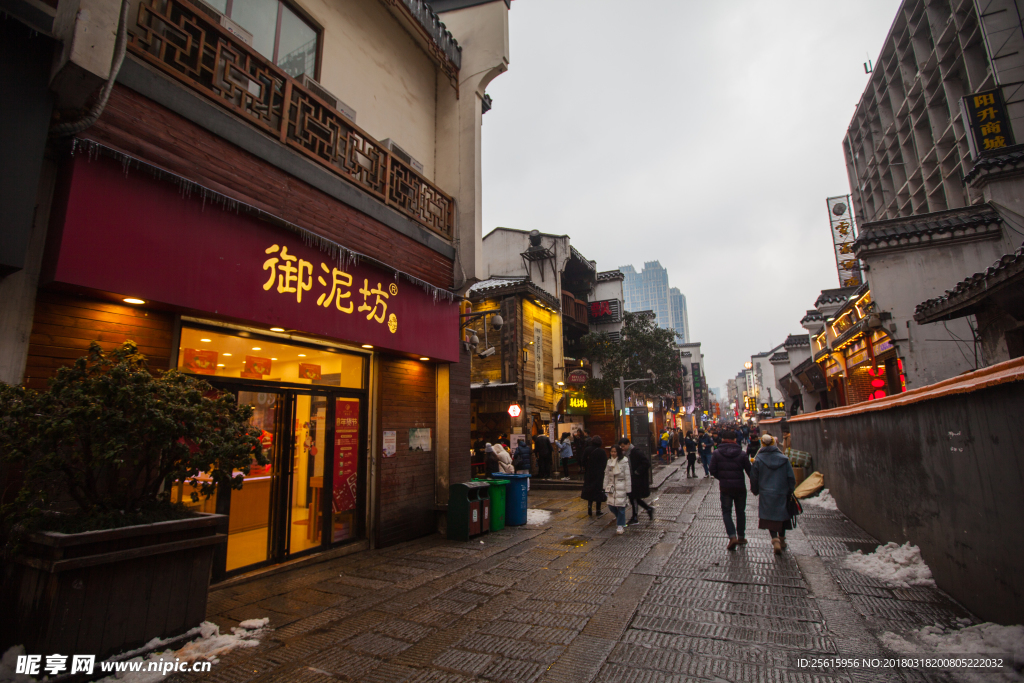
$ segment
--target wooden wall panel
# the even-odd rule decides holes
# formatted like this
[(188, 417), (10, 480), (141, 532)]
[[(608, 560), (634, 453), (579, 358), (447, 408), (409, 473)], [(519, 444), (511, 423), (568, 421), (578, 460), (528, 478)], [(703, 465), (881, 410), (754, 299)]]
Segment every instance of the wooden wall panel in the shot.
[[(384, 547), (424, 536), (434, 532), (434, 478), (436, 437), (436, 370), (434, 364), (383, 355), (380, 360), (379, 411), (381, 429), (397, 431), (397, 452), (395, 456), (381, 459), (378, 505), (377, 546)], [(431, 451), (409, 451), (409, 430), (413, 428), (431, 428)]]
[(450, 365), (449, 378), (450, 409), (449, 414), (449, 440), (450, 444), (449, 459), (449, 474), (451, 483), (463, 482), (471, 479), (471, 457), (472, 441), (470, 437), (471, 411), (469, 363), (470, 354), (463, 347), (460, 351), (460, 363)]
[(26, 386), (39, 390), (46, 389), (48, 379), (54, 376), (59, 367), (70, 365), (78, 358), (86, 354), (90, 343), (96, 340), (106, 351), (115, 348), (129, 340), (136, 342), (141, 352), (147, 356), (150, 369), (156, 371), (168, 369), (171, 363), (174, 316), (169, 313), (125, 305), (121, 305), (64, 293), (39, 291), (37, 296), (24, 382)]
[(116, 85), (101, 117), (85, 136), (170, 171), (230, 197), (261, 209), (440, 287), (453, 287), (453, 261), (301, 181), (126, 87)]

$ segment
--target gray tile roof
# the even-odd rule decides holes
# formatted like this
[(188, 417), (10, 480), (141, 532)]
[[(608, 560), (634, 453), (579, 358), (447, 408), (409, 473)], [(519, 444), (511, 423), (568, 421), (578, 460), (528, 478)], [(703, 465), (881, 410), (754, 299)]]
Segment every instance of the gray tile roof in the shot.
[(772, 355), (769, 359), (770, 362), (775, 363), (789, 362), (789, 357), (788, 352), (781, 351)]
[(789, 334), (784, 343), (784, 348), (795, 348), (810, 345), (810, 339), (807, 333), (801, 334)]
[(974, 167), (964, 178), (964, 183), (974, 186), (980, 185), (991, 176), (1003, 175), (1024, 171), (1024, 145), (1019, 145), (1004, 150), (1001, 154), (979, 158)]
[(603, 281), (624, 280), (625, 275), (622, 271), (616, 270), (612, 270), (608, 271), (602, 271), (597, 273), (596, 277), (598, 282)]
[(800, 320), (801, 324), (814, 321), (823, 321), (824, 319), (821, 313), (815, 309), (811, 309), (806, 311), (805, 316)]
[(860, 233), (852, 245), (858, 258), (871, 253), (927, 246), (938, 242), (971, 240), (998, 236), (1001, 232), (1002, 218), (990, 204), (980, 204), (974, 206), (862, 224)]
[(858, 287), (842, 287), (840, 288), (822, 290), (815, 302), (816, 307), (823, 304), (840, 303), (847, 301), (858, 289)]
[(984, 271), (976, 273), (958, 283), (943, 295), (918, 304), (913, 317), (918, 324), (923, 324), (960, 317), (970, 314), (975, 306), (991, 294), (1006, 286), (1021, 285), (1024, 278), (1024, 245), (1014, 252), (1003, 256)]

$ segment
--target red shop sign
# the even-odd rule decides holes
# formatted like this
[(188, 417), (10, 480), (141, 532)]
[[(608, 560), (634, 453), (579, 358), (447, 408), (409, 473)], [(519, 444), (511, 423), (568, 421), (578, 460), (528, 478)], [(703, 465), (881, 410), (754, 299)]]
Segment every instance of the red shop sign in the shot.
[(272, 326), (277, 326), (457, 363), (458, 359), (458, 304), (442, 300), (434, 301), (432, 294), (405, 280), (396, 281), (394, 274), (365, 265), (341, 266), (319, 249), (305, 245), (301, 236), (251, 216), (182, 195), (175, 186), (142, 173), (124, 173), (119, 163), (105, 158), (90, 160), (77, 156), (71, 163), (63, 224), (54, 230), (46, 269), (50, 280)]

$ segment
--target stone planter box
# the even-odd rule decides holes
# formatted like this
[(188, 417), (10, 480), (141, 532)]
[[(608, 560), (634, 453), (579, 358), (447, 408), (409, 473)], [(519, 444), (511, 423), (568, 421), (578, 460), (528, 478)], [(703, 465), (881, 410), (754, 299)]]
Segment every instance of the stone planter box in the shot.
[(195, 518), (75, 534), (47, 532), (33, 534), (24, 541), (21, 554), (4, 565), (0, 625), (3, 652), (12, 645), (23, 644), (28, 654), (95, 654), (98, 660), (142, 646), (155, 637), (165, 638), (180, 635), (204, 621), (214, 550), (227, 541), (225, 515), (203, 514)]

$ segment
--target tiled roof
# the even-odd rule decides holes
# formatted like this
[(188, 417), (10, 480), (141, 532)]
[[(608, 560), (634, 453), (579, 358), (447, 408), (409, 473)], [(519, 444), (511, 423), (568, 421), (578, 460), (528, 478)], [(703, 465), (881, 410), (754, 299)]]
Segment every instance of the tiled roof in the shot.
[(433, 10), (430, 4), (422, 0), (401, 0), (401, 3), (427, 33), (441, 52), (452, 62), (457, 69), (461, 68), (462, 49), (451, 33)]
[(846, 301), (857, 291), (858, 287), (842, 287), (840, 288), (822, 290), (815, 302), (816, 307), (823, 304), (842, 303)]
[(561, 307), (559, 302), (550, 294), (522, 276), (514, 277), (495, 277), (473, 284), (467, 293), (467, 297), (473, 300), (479, 300), (499, 295), (521, 294), (542, 300), (555, 310), (560, 311)]
[(772, 355), (769, 359), (770, 362), (775, 363), (789, 362), (789, 357), (788, 352), (781, 351)]
[(972, 240), (998, 236), (1001, 232), (1002, 219), (994, 208), (987, 204), (862, 224), (860, 233), (852, 245), (858, 258), (868, 254), (893, 250), (926, 246), (942, 242)]
[(524, 282), (528, 279), (524, 276), (512, 276), (508, 277), (495, 277), (475, 283), (469, 288), (469, 293), (488, 291), (516, 285)]
[(805, 334), (789, 334), (783, 345), (786, 349), (805, 346), (810, 346), (810, 339), (808, 334), (804, 333)]
[(823, 321), (824, 319), (821, 313), (816, 310), (812, 309), (813, 310), (807, 310), (805, 316), (800, 320), (801, 324), (814, 321)]
[(603, 281), (624, 280), (626, 275), (622, 271), (616, 270), (606, 271), (598, 272), (596, 277), (599, 282)]
[(974, 186), (976, 181), (981, 181), (991, 176), (1024, 171), (1024, 145), (1018, 145), (1007, 149), (1001, 154), (993, 156), (979, 158), (974, 167), (964, 178), (964, 183)]
[(1020, 284), (1024, 270), (1024, 245), (1014, 252), (1003, 256), (985, 271), (976, 273), (961, 281), (941, 296), (920, 303), (915, 310), (914, 318), (920, 325), (970, 314), (972, 307), (991, 294), (1009, 284)]

